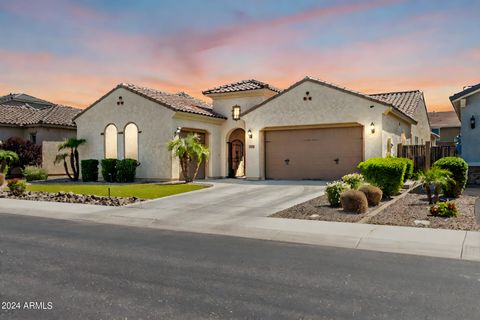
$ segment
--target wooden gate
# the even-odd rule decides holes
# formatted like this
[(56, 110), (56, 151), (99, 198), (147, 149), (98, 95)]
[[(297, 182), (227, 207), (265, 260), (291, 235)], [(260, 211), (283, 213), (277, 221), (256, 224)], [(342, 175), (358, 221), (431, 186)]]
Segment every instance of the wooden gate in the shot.
[(447, 145), (441, 146), (431, 146), (431, 144), (428, 140), (425, 145), (408, 145), (398, 144), (397, 153), (398, 157), (402, 157), (410, 159), (414, 161), (414, 170), (417, 171), (421, 170), (424, 171), (428, 170), (433, 163), (439, 159), (444, 157), (457, 156), (456, 147)]

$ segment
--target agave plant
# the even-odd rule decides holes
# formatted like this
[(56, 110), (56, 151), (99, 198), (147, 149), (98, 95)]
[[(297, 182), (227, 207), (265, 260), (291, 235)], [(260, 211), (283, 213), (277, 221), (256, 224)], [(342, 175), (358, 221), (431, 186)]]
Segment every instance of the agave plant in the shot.
[[(429, 204), (436, 203), (439, 201), (439, 197), (441, 190), (447, 186), (450, 181), (452, 181), (451, 175), (452, 175), (450, 171), (433, 167), (424, 173), (420, 173), (419, 177), (422, 184), (427, 194)], [(434, 195), (432, 198), (432, 192), (433, 191)]]
[[(189, 134), (183, 138), (176, 138), (172, 140), (168, 143), (168, 150), (173, 152), (175, 156), (179, 158), (181, 168), (185, 182), (189, 183), (193, 181), (196, 177), (200, 166), (202, 162), (208, 160), (209, 155), (209, 151), (207, 147), (200, 142), (200, 137), (196, 134)], [(190, 166), (192, 162), (196, 162), (195, 171), (191, 173)]]

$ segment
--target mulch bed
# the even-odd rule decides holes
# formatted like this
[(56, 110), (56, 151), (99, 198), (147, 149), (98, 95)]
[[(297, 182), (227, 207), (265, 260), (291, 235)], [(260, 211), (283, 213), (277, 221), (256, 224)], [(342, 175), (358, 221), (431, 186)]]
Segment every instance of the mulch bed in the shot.
[[(367, 223), (374, 224), (419, 227), (436, 228), (460, 230), (480, 230), (480, 225), (476, 224), (476, 219), (474, 211), (474, 205), (477, 197), (465, 194), (458, 198), (453, 200), (458, 208), (460, 214), (456, 217), (448, 218), (438, 217), (430, 215), (428, 209), (429, 207), (427, 198), (425, 194), (411, 192), (403, 198), (393, 204), (375, 216), (370, 219)], [(415, 224), (415, 220), (422, 220), (429, 221), (430, 225), (426, 226), (419, 224)]]
[[(317, 220), (328, 221), (347, 222), (356, 222), (360, 220), (377, 207), (370, 207), (366, 213), (358, 214), (345, 212), (341, 207), (339, 208), (331, 207), (329, 203), (326, 194), (308, 201), (278, 212), (272, 215), (271, 217), (283, 218)], [(387, 201), (385, 200), (379, 204), (381, 205)], [(311, 217), (313, 215), (317, 215), (319, 216)]]

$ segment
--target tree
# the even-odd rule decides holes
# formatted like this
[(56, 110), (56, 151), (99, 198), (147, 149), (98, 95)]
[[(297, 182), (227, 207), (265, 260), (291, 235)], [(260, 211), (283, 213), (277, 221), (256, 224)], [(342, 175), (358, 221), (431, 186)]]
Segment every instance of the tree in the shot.
[[(207, 147), (200, 142), (200, 137), (196, 134), (188, 134), (187, 137), (181, 138), (175, 138), (168, 143), (168, 150), (173, 152), (175, 156), (179, 158), (181, 169), (186, 183), (192, 182), (196, 177), (200, 166), (202, 162), (208, 160), (209, 155), (209, 151)], [(196, 164), (193, 174), (190, 169), (190, 165), (194, 160)]]
[[(439, 202), (439, 196), (442, 189), (452, 180), (450, 171), (433, 167), (424, 173), (420, 173), (420, 181), (426, 191), (429, 203), (430, 204)], [(433, 187), (434, 197), (432, 197), (432, 185)]]
[(59, 153), (58, 155), (57, 153), (55, 160), (54, 159), (54, 164), (57, 164), (63, 162), (64, 168), (66, 173), (70, 180), (73, 180), (73, 178), (69, 172), (68, 167), (67, 161), (65, 160), (69, 157), (68, 153)]
[(7, 170), (7, 167), (12, 164), (19, 161), (19, 157), (16, 152), (5, 150), (0, 150), (0, 186), (4, 184), (5, 179), (5, 175)]
[[(67, 149), (71, 150), (68, 156), (70, 160), (70, 166), (72, 170), (73, 177), (69, 174), (68, 169), (65, 165), (66, 163), (66, 156), (62, 153), (57, 155), (59, 161), (63, 160), (66, 171), (67, 174), (72, 181), (78, 181), (80, 173), (80, 167), (78, 147), (86, 143), (86, 140), (84, 139), (69, 138), (63, 143), (59, 146), (58, 150), (61, 151)], [(54, 160), (58, 163), (57, 159)]]

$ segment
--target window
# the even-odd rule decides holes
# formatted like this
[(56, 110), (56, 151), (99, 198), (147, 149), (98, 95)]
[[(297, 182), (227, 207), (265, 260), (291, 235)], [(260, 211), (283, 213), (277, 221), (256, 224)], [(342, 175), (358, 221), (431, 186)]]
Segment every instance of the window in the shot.
[(105, 129), (104, 135), (105, 141), (105, 158), (117, 158), (117, 129), (115, 125), (111, 124), (109, 124)]
[(432, 130), (431, 128), (432, 132), (438, 135), (440, 135), (440, 128), (432, 128)]
[(241, 107), (237, 105), (233, 107), (232, 108), (232, 116), (233, 120), (235, 120), (236, 121), (240, 119)]
[(134, 123), (130, 123), (125, 127), (124, 134), (124, 138), (125, 158), (128, 158), (138, 160), (138, 128)]
[(35, 144), (37, 143), (37, 136), (36, 132), (33, 132), (29, 134), (30, 141)]

